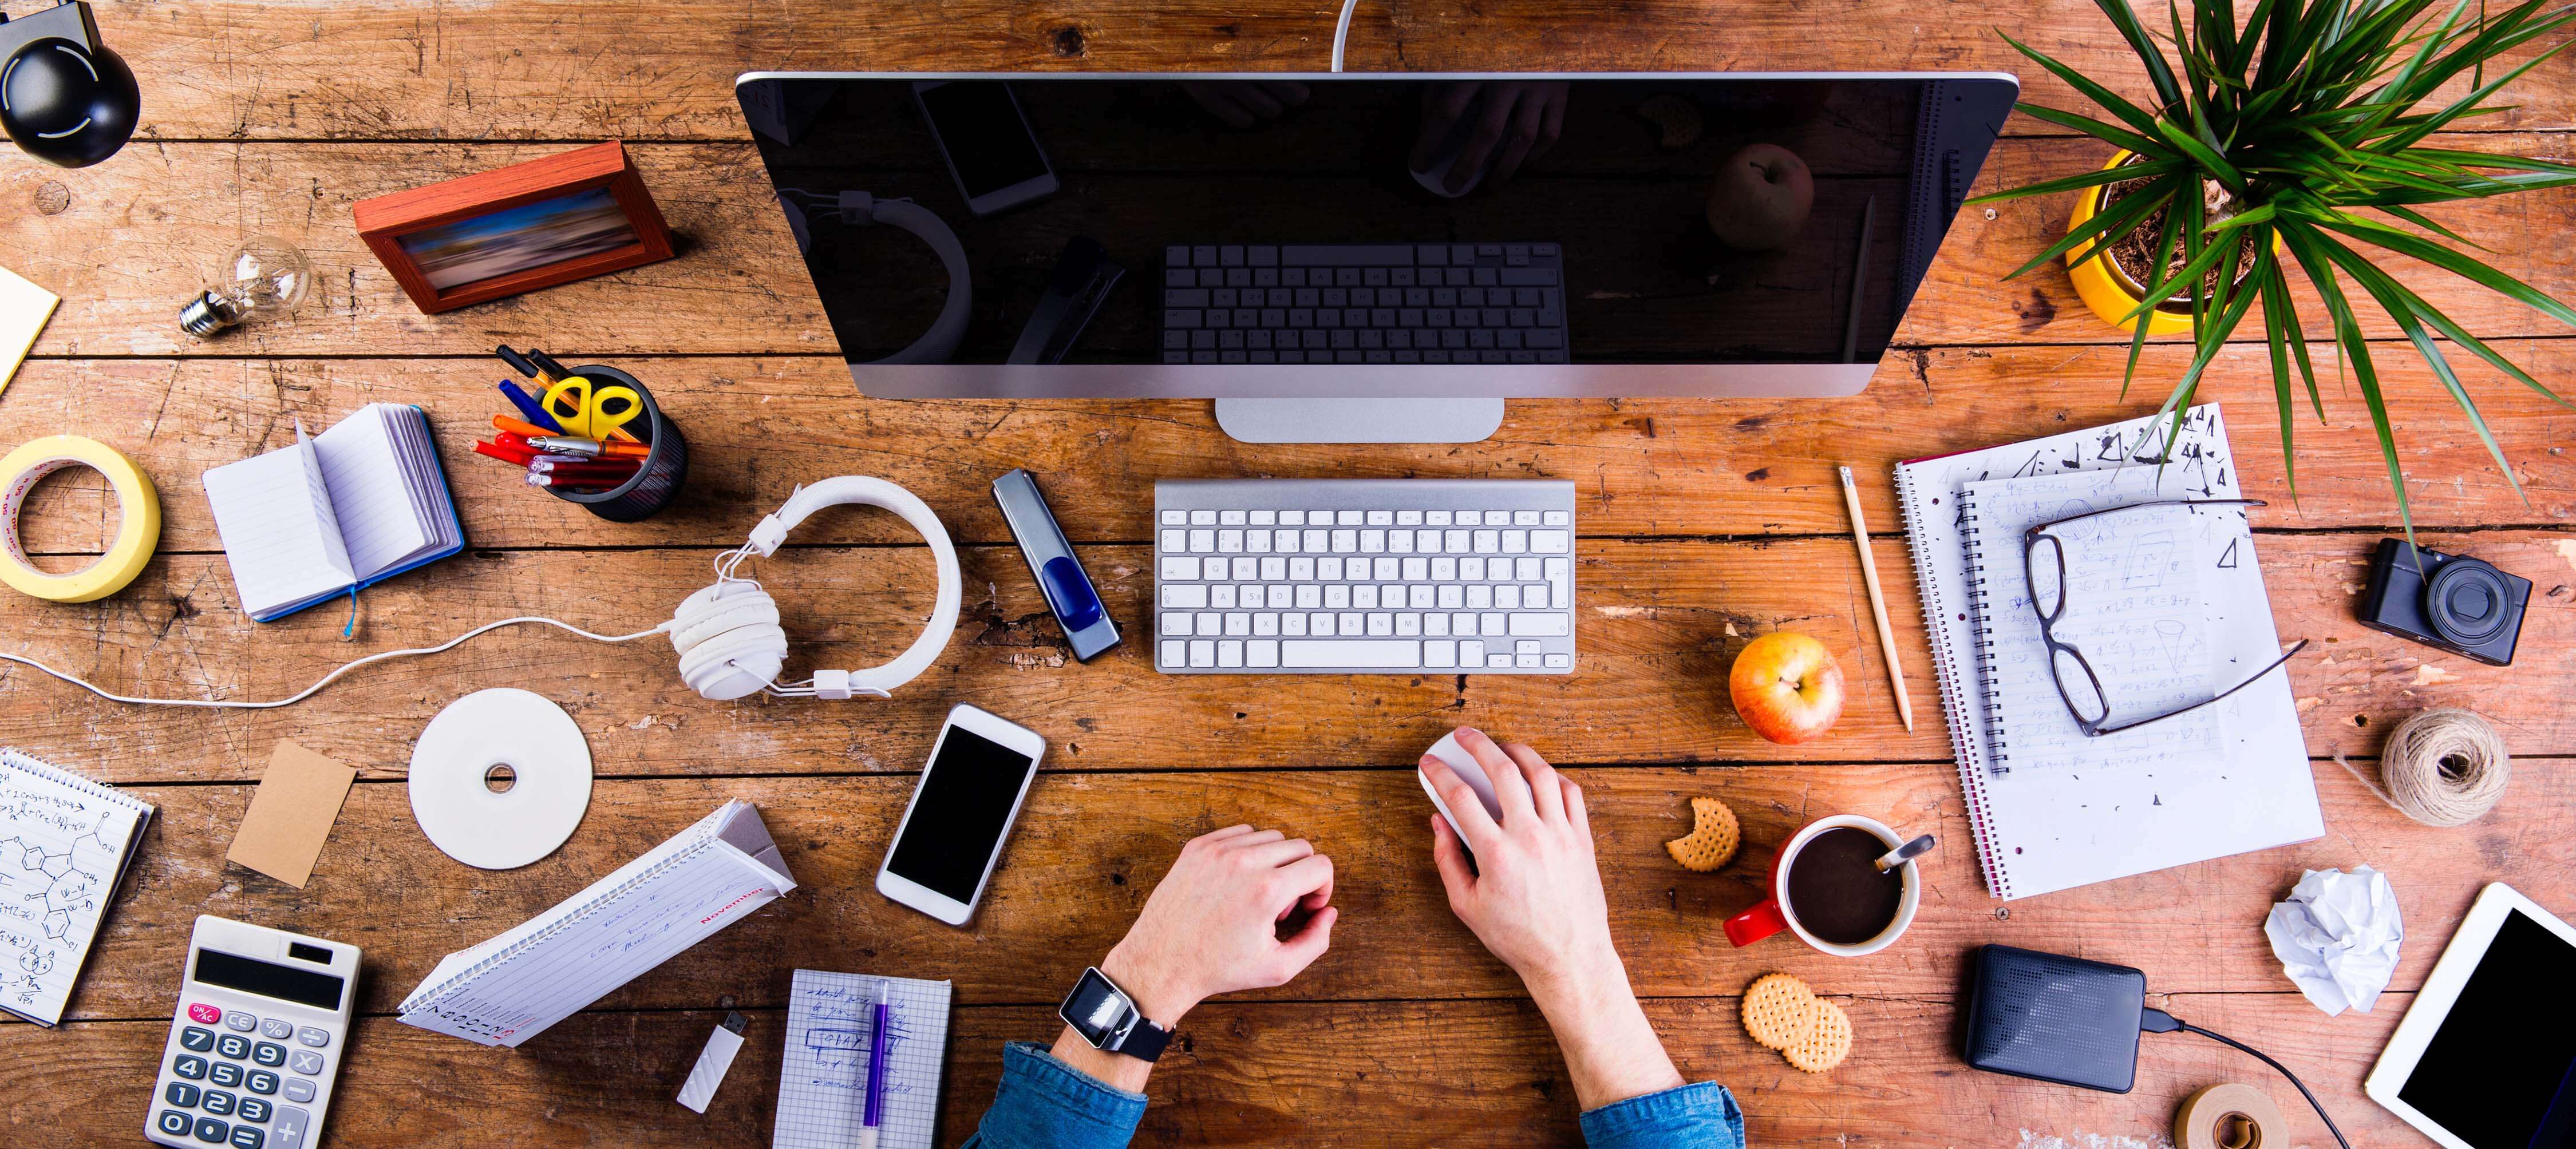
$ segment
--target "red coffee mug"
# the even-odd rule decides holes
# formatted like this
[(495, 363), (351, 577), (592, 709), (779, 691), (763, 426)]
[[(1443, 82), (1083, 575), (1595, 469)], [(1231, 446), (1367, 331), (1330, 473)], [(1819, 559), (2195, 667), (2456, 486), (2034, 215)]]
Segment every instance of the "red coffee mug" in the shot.
[(1904, 841), (1892, 828), (1871, 818), (1854, 815), (1836, 815), (1818, 819), (1799, 829), (1777, 852), (1766, 882), (1768, 895), (1762, 902), (1724, 922), (1724, 930), (1733, 946), (1744, 947), (1786, 929), (1820, 952), (1835, 956), (1856, 957), (1874, 953), (1894, 943), (1908, 928), (1917, 911), (1920, 897), (1920, 876), (1916, 861), (1909, 859), (1901, 865), (1902, 892), (1896, 915), (1879, 934), (1860, 944), (1837, 944), (1820, 939), (1800, 924), (1788, 910), (1787, 875), (1796, 856), (1808, 843), (1827, 830), (1845, 827), (1861, 829), (1882, 840), (1891, 851)]

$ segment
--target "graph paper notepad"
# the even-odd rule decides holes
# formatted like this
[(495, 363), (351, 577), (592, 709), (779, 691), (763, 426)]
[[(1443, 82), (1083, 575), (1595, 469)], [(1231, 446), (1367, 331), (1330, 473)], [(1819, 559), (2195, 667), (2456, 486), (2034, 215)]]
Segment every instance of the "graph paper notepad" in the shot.
[(15, 750), (0, 749), (0, 1008), (49, 1028), (58, 1023), (92, 946), (104, 914), (131, 863), (155, 807)]
[(485, 1044), (514, 1047), (795, 887), (754, 806), (737, 799), (581, 892), (508, 932), (445, 958), (401, 1005), (401, 1022)]
[(860, 1144), (870, 1050), (874, 1042), (874, 1009), (882, 987), (892, 987), (888, 1029), (890, 1044), (878, 1149), (932, 1149), (942, 1079), (952, 983), (797, 969), (793, 976), (773, 1149), (849, 1149)]

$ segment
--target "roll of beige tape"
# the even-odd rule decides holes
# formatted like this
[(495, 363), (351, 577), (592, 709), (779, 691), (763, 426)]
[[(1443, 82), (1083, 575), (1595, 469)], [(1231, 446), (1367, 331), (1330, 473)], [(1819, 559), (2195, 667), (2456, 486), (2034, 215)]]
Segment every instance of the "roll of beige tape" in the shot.
[[(19, 592), (48, 601), (72, 603), (92, 601), (120, 591), (138, 577), (156, 549), (162, 520), (156, 490), (148, 478), (124, 455), (98, 441), (81, 436), (57, 435), (30, 441), (0, 459), (0, 543), (5, 543), (5, 562), (0, 562), (0, 580)], [(120, 521), (117, 537), (103, 557), (70, 574), (51, 574), (34, 567), (20, 537), (19, 518), (25, 498), (37, 482), (56, 471), (75, 465), (96, 469), (109, 480), (119, 503)]]
[(2173, 1132), (2179, 1149), (2292, 1149), (2291, 1135), (2282, 1111), (2262, 1092), (2245, 1084), (2227, 1083), (2205, 1087), (2186, 1098), (2178, 1111)]

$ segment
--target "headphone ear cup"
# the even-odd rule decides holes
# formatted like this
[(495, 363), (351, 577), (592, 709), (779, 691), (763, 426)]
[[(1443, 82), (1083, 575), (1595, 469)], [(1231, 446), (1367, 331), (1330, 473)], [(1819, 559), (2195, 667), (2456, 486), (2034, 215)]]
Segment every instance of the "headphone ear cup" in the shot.
[(730, 630), (764, 624), (775, 626), (782, 622), (774, 600), (762, 589), (737, 583), (727, 585), (734, 593), (704, 598), (705, 590), (693, 595), (675, 612), (671, 641), (676, 651), (684, 655), (697, 646)]
[(783, 629), (773, 624), (759, 624), (736, 629), (696, 646), (681, 656), (679, 672), (685, 684), (710, 700), (727, 701), (753, 694), (775, 679), (783, 665), (788, 643)]

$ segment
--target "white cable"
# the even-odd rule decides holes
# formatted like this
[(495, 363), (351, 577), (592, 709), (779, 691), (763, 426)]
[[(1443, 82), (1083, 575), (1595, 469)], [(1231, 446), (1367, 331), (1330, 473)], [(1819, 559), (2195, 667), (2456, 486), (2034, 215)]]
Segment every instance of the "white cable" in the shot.
[(667, 622), (650, 630), (619, 636), (600, 635), (552, 618), (522, 615), (482, 625), (438, 646), (385, 651), (343, 665), (304, 690), (286, 699), (262, 702), (138, 698), (114, 694), (77, 677), (61, 672), (27, 657), (0, 651), (0, 659), (29, 666), (112, 701), (131, 704), (183, 706), (230, 709), (266, 709), (287, 706), (308, 698), (349, 671), (374, 662), (400, 657), (441, 653), (491, 630), (520, 623), (544, 623), (596, 641), (620, 643), (663, 633), (672, 625)]
[(1344, 69), (1345, 43), (1358, 0), (1344, 0), (1333, 41), (1332, 47), (1330, 72), (1341, 73)]

